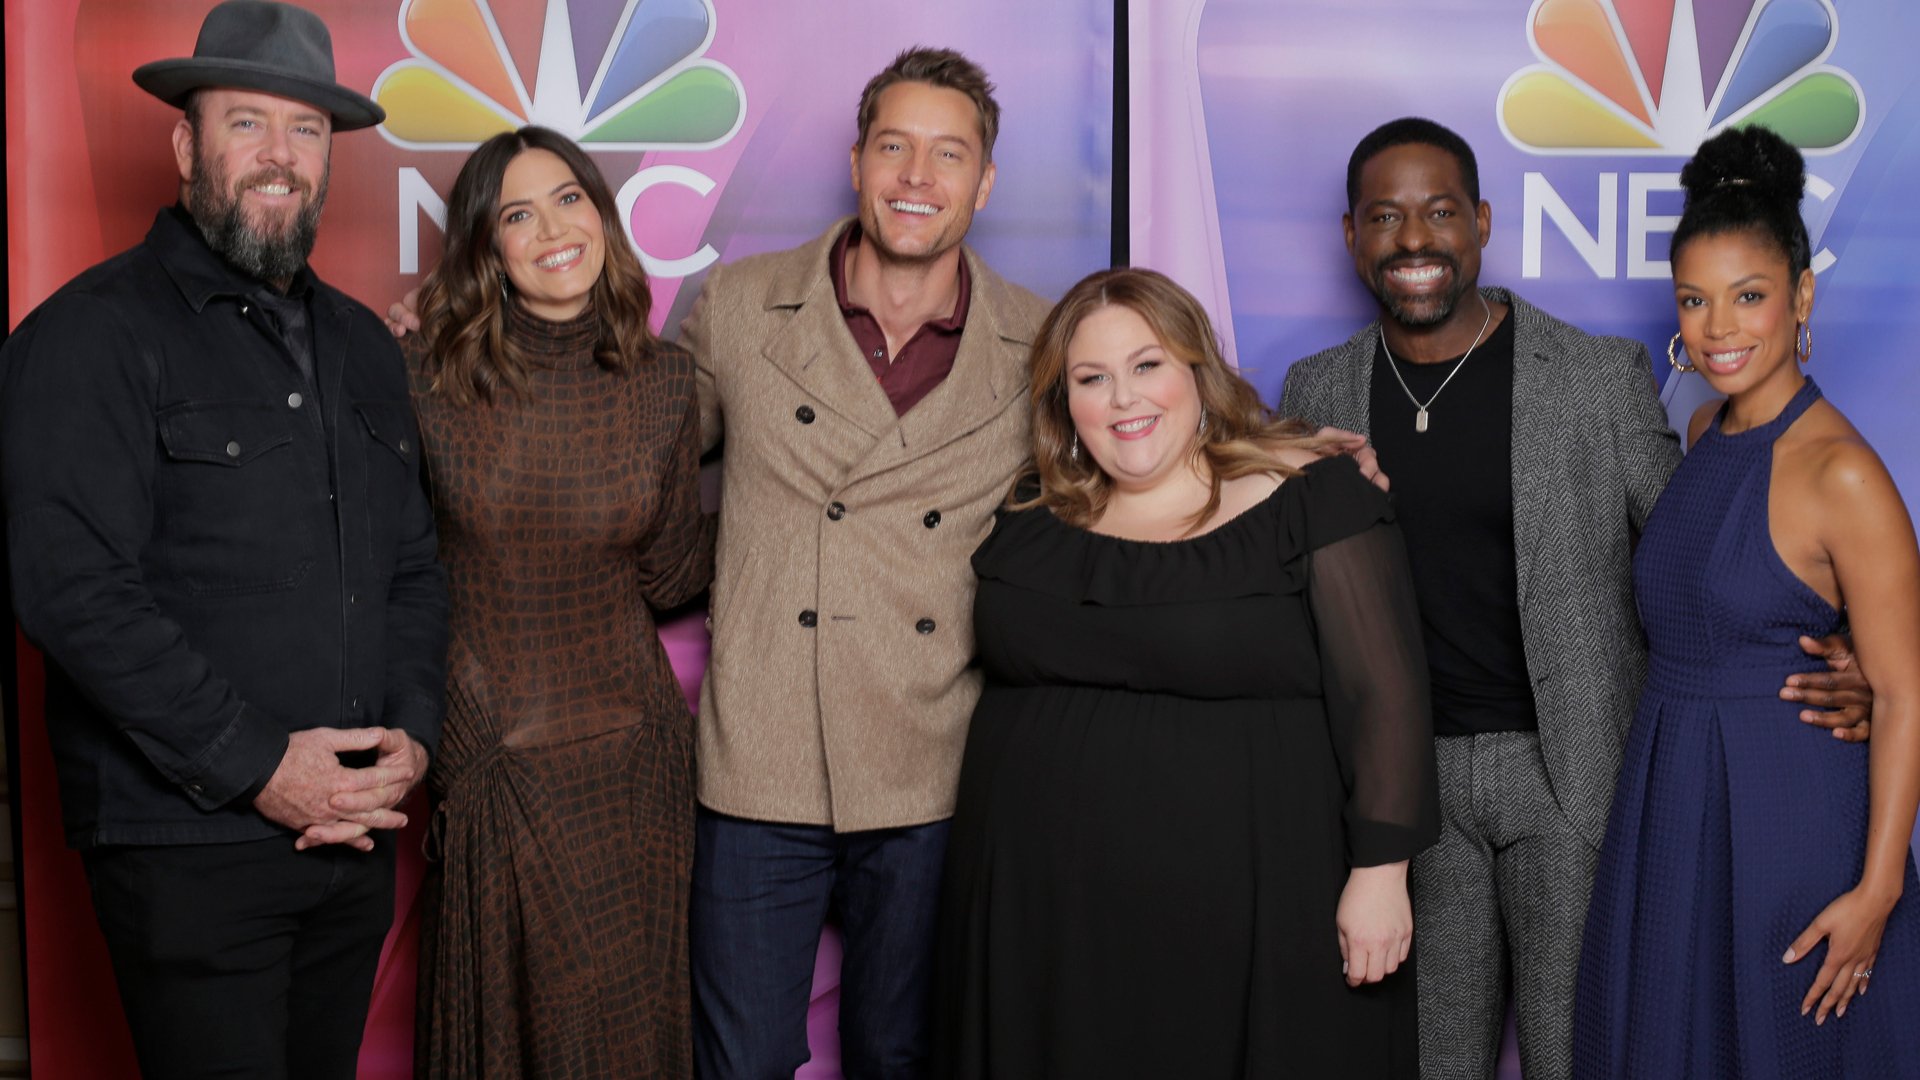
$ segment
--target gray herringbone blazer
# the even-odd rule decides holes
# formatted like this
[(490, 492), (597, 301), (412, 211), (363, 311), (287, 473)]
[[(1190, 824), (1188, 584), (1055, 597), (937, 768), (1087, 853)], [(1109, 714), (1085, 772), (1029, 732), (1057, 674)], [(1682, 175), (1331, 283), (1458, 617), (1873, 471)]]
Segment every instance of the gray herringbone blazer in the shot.
[[(1659, 401), (1647, 350), (1637, 341), (1586, 334), (1499, 288), (1485, 288), (1487, 299), (1511, 304), (1515, 336), (1511, 462), (1518, 597), (1527, 666), (1534, 685), (1542, 751), (1556, 800), (1575, 826), (1596, 848), (1602, 839), (1625, 736), (1646, 674), (1645, 644), (1631, 592), (1631, 547), (1680, 456), (1680, 446)], [(1380, 327), (1376, 321), (1343, 344), (1299, 361), (1287, 373), (1280, 408), (1283, 413), (1368, 434), (1371, 376)]]

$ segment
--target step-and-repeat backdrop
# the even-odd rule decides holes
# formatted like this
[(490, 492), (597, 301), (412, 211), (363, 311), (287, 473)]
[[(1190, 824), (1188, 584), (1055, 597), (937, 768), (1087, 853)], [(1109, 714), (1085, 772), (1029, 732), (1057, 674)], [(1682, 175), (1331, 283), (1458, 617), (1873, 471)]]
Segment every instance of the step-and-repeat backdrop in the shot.
[[(1725, 123), (1767, 122), (1807, 150), (1811, 178), (1806, 206), (1819, 275), (1813, 372), (1882, 453), (1914, 504), (1920, 488), (1920, 430), (1908, 420), (1920, 376), (1905, 344), (1920, 337), (1920, 287), (1900, 267), (1920, 243), (1920, 208), (1904, 181), (1920, 172), (1920, 101), (1907, 46), (1920, 39), (1920, 12), (1882, 0), (1351, 0), (1131, 0), (1127, 20), (1132, 260), (1170, 271), (1210, 304), (1232, 355), (1271, 399), (1291, 361), (1342, 340), (1374, 316), (1341, 245), (1345, 161), (1356, 139), (1387, 118), (1420, 113), (1452, 126), (1475, 147), (1495, 226), (1483, 275), (1579, 326), (1646, 340), (1675, 416), (1706, 396), (1699, 379), (1669, 376), (1661, 353), (1674, 321), (1664, 252), (1679, 210), (1678, 167), (1704, 136)], [(341, 80), (381, 99), (388, 124), (336, 140), (331, 197), (314, 263), (322, 275), (379, 309), (417, 282), (439, 249), (445, 195), (466, 149), (491, 132), (529, 121), (556, 127), (589, 144), (615, 187), (654, 280), (659, 321), (671, 333), (712, 263), (802, 242), (851, 206), (845, 158), (859, 86), (904, 45), (958, 46), (988, 67), (1005, 108), (993, 204), (976, 220), (972, 238), (999, 270), (1049, 296), (1109, 259), (1115, 5), (1108, 0), (789, 3), (767, 0), (310, 0), (332, 25)], [(6, 8), (11, 322), (84, 267), (135, 242), (175, 189), (166, 136), (176, 114), (133, 88), (128, 73), (144, 60), (189, 53), (204, 5), (157, 0), (43, 0)], [(54, 1078), (130, 1074), (127, 1044), (76, 859), (62, 847), (31, 651), (22, 646), (22, 865), (35, 1074)], [(379, 978), (362, 1075), (408, 1074), (417, 860), (404, 869), (398, 919)], [(814, 1077), (838, 1075), (832, 1032), (836, 951), (827, 941), (816, 985)], [(696, 619), (665, 631), (691, 700), (706, 654)]]
[(1674, 415), (1683, 420), (1708, 394), (1699, 376), (1672, 377), (1663, 352), (1676, 324), (1666, 254), (1682, 203), (1677, 173), (1702, 139), (1727, 124), (1765, 123), (1804, 149), (1810, 178), (1803, 210), (1814, 242), (1817, 277), (1812, 374), (1891, 466), (1912, 508), (1920, 506), (1920, 426), (1911, 423), (1920, 377), (1909, 343), (1920, 337), (1920, 286), (1907, 267), (1920, 236), (1920, 209), (1908, 182), (1920, 169), (1920, 104), (1911, 47), (1920, 40), (1920, 7), (1878, 0), (1419, 0), (1160, 0), (1130, 4), (1132, 258), (1172, 272), (1210, 305), (1240, 366), (1273, 398), (1291, 362), (1343, 341), (1376, 315), (1342, 245), (1346, 163), (1357, 140), (1380, 123), (1404, 115), (1425, 115), (1459, 132), (1474, 149), (1494, 224), (1481, 275), (1579, 327), (1645, 340)]
[[(956, 47), (982, 64), (996, 82), (1003, 111), (992, 205), (975, 218), (970, 240), (1003, 275), (1050, 296), (1110, 259), (1114, 6), (1110, 0), (1032, 3), (1021, 0), (835, 0), (299, 0), (329, 22), (340, 81), (377, 98), (390, 113), (386, 125), (335, 139), (330, 194), (313, 263), (321, 276), (380, 311), (418, 282), (439, 254), (447, 193), (468, 149), (491, 134), (530, 122), (554, 127), (587, 145), (609, 179), (654, 282), (656, 325), (673, 332), (713, 263), (805, 242), (853, 207), (847, 162), (860, 88), (901, 49), (920, 44)], [(140, 62), (190, 54), (209, 0), (38, 0), (5, 6), (10, 326), (81, 269), (140, 241), (157, 210), (176, 198), (169, 134), (179, 114), (135, 88), (129, 74)], [(77, 858), (64, 847), (42, 719), (38, 658), (21, 643), (22, 902), (25, 910), (32, 1070), (53, 1080), (134, 1075), (130, 1047)], [(396, 925), (378, 976), (361, 1076), (410, 1076), (419, 837), (406, 838)], [(838, 1076), (834, 1029), (838, 949), (831, 935), (823, 947), (812, 1022), (816, 1054), (804, 1077)], [(697, 615), (663, 631), (692, 702), (707, 645)]]
[[(1827, 395), (1876, 446), (1915, 512), (1920, 512), (1920, 372), (1911, 343), (1920, 339), (1920, 281), (1907, 267), (1920, 243), (1920, 208), (1910, 178), (1920, 174), (1919, 7), (1900, 0), (1531, 0), (1135, 0), (1129, 6), (1131, 258), (1170, 272), (1209, 305), (1232, 357), (1272, 402), (1291, 362), (1344, 341), (1377, 315), (1342, 245), (1346, 166), (1355, 143), (1378, 124), (1405, 115), (1424, 115), (1455, 129), (1474, 149), (1494, 225), (1480, 276), (1587, 330), (1644, 340), (1676, 426), (1712, 395), (1699, 375), (1673, 375), (1663, 353), (1676, 324), (1666, 253), (1682, 204), (1677, 173), (1703, 139), (1726, 124), (1765, 123), (1803, 148), (1810, 173), (1803, 209), (1817, 255), (1812, 372)], [(1510, 1040), (1501, 1080), (1519, 1076)]]

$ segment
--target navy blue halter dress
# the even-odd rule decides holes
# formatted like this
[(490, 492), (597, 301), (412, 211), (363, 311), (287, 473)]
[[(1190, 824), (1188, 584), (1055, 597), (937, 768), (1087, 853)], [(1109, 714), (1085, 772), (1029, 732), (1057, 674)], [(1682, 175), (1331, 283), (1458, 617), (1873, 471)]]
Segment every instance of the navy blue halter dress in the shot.
[(1868, 745), (1848, 743), (1798, 719), (1799, 706), (1777, 697), (1785, 675), (1822, 667), (1799, 649), (1796, 637), (1834, 631), (1841, 614), (1786, 567), (1771, 540), (1768, 509), (1774, 442), (1820, 395), (1810, 379), (1775, 420), (1735, 435), (1724, 434), (1717, 417), (1679, 467), (1652, 514), (1633, 561), (1636, 598), (1650, 646), (1649, 676), (1631, 729), (1589, 909), (1576, 999), (1575, 1076), (1618, 1078), (1920, 1078), (1920, 892), (1909, 853), (1903, 896), (1888, 921), (1869, 991), (1819, 1028), (1799, 1007), (1826, 955), (1825, 942), (1795, 965), (1781, 962), (1787, 947), (1827, 904), (1856, 885), (1863, 866), (1868, 814)]

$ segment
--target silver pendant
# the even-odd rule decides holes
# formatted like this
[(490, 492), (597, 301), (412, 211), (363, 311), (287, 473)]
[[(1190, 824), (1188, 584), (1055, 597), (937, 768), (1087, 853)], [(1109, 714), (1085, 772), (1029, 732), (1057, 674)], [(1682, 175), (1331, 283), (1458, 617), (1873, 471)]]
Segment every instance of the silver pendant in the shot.
[(1416, 433), (1424, 433), (1428, 430), (1429, 418), (1428, 410), (1424, 408), (1419, 408), (1416, 414), (1415, 427)]

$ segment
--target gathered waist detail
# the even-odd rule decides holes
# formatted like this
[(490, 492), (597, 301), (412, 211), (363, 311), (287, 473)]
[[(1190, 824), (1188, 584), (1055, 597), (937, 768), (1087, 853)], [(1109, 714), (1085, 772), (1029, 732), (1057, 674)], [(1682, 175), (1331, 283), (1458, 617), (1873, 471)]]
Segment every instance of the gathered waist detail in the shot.
[(1805, 657), (1777, 665), (1729, 666), (1706, 664), (1679, 664), (1656, 655), (1649, 658), (1649, 671), (1646, 686), (1648, 691), (1678, 697), (1721, 699), (1756, 698), (1777, 699), (1788, 675), (1822, 670), (1816, 661), (1810, 666)]

